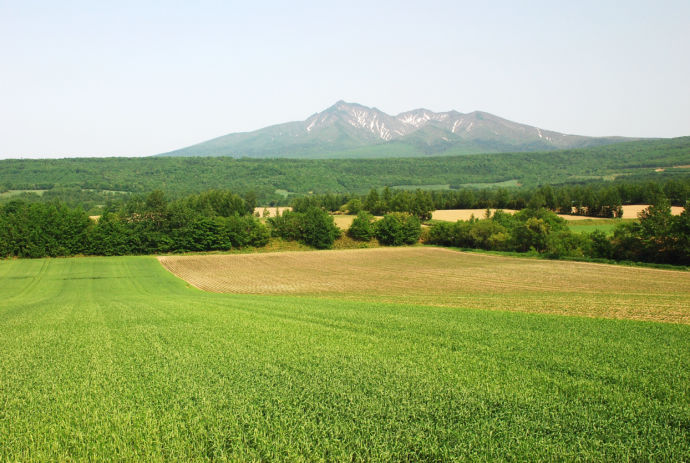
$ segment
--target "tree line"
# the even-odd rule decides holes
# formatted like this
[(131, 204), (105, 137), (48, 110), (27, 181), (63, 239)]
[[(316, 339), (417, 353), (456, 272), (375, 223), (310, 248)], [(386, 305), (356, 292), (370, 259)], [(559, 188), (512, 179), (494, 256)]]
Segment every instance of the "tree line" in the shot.
[(551, 211), (544, 208), (526, 208), (514, 214), (508, 214), (498, 209), (493, 216), (454, 223), (440, 222), (432, 225), (426, 239), (427, 244), (500, 251), (530, 252), (553, 258), (581, 258), (647, 262), (680, 265), (690, 265), (690, 202), (686, 203), (684, 210), (678, 217), (671, 214), (670, 203), (665, 199), (661, 199), (642, 213), (638, 221), (618, 224), (611, 236), (597, 230), (591, 233), (574, 233), (569, 230), (566, 221)]
[(381, 190), (372, 188), (367, 195), (341, 194), (329, 193), (296, 198), (290, 203), (295, 211), (308, 206), (320, 207), (333, 212), (338, 211), (354, 214), (364, 210), (376, 215), (382, 215), (391, 212), (405, 212), (425, 220), (430, 219), (432, 210), (443, 209), (509, 209), (520, 210), (528, 207), (534, 209), (543, 208), (562, 214), (573, 214), (593, 217), (612, 218), (622, 216), (622, 206), (628, 204), (652, 204), (666, 199), (671, 205), (683, 207), (690, 198), (690, 178), (670, 179), (663, 182), (638, 182), (598, 183), (578, 185), (547, 185), (531, 188), (464, 189), (456, 190), (428, 191), (419, 189), (415, 191), (393, 189), (386, 187)]
[[(624, 178), (640, 175), (656, 180), (688, 175), (688, 169), (672, 169), (673, 166), (688, 165), (689, 136), (665, 140), (645, 140), (584, 149), (531, 153), (508, 153), (437, 157), (374, 159), (236, 159), (227, 157), (193, 158), (168, 157), (37, 160), (0, 160), (0, 194), (4, 190), (47, 190), (43, 196), (55, 190), (62, 199), (79, 198), (83, 190), (101, 197), (99, 205), (111, 198), (113, 192), (145, 193), (159, 188), (175, 199), (190, 194), (215, 189), (224, 189), (242, 193), (254, 191), (261, 204), (285, 204), (294, 196), (328, 192), (354, 194), (365, 194), (371, 188), (398, 187), (427, 189), (431, 185), (449, 185), (454, 189), (468, 188), (475, 184), (498, 184), (511, 180), (530, 188), (546, 184), (563, 184), (571, 182), (584, 182), (609, 176)], [(655, 168), (667, 168), (662, 172), (655, 172)], [(80, 198), (91, 201), (88, 194)]]
[[(298, 241), (319, 249), (330, 248), (341, 234), (331, 215), (316, 197), (306, 198), (295, 205), (295, 210), (268, 219), (266, 225), (253, 215), (253, 200), (228, 191), (214, 190), (169, 201), (161, 191), (134, 196), (125, 202), (107, 209), (96, 221), (79, 207), (73, 208), (58, 201), (47, 203), (32, 203), (16, 200), (0, 205), (0, 257), (48, 257), (79, 255), (121, 255), (223, 250), (265, 246), (271, 236)], [(503, 251), (530, 252), (554, 258), (580, 258), (621, 260), (690, 265), (690, 202), (686, 203), (683, 213), (677, 216), (671, 215), (670, 202), (663, 195), (635, 221), (618, 224), (611, 236), (599, 231), (588, 233), (572, 233), (562, 218), (536, 201), (513, 215), (497, 210), (493, 216), (454, 223), (432, 222), (428, 230), (422, 233), (421, 221), (426, 215), (427, 208), (419, 208), (420, 204), (428, 204), (428, 192), (393, 192), (389, 190), (390, 195), (374, 193), (360, 199), (351, 197), (346, 204), (359, 199), (361, 208), (347, 233), (354, 240), (367, 241), (376, 238), (380, 244), (394, 246), (424, 242), (438, 245)], [(378, 221), (366, 208), (376, 209), (384, 201), (400, 210), (386, 211)]]
[(96, 220), (92, 220), (83, 209), (70, 207), (58, 201), (49, 203), (28, 203), (20, 200), (12, 201), (0, 206), (0, 257), (47, 257), (81, 255), (122, 255), (196, 251), (226, 250), (251, 246), (263, 246), (268, 242), (269, 232), (266, 226), (253, 216), (253, 206), (245, 199), (228, 191), (210, 191), (169, 202), (161, 191), (155, 191), (147, 195), (137, 195), (115, 208), (108, 209)]

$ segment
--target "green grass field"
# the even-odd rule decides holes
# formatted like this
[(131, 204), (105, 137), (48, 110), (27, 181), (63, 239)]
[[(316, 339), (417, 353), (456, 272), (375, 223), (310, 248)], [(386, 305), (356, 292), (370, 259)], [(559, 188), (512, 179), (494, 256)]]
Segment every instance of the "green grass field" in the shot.
[(396, 304), (283, 296), (224, 295), (200, 292), (165, 271), (153, 257), (0, 261), (0, 461), (170, 460), (295, 461), (611, 460), (682, 461), (690, 456), (690, 325)]
[(601, 231), (607, 234), (613, 233), (613, 231), (618, 224), (623, 223), (628, 223), (636, 221), (638, 219), (585, 219), (583, 220), (572, 220), (568, 221), (568, 226), (572, 232), (583, 232), (590, 233), (594, 231)]

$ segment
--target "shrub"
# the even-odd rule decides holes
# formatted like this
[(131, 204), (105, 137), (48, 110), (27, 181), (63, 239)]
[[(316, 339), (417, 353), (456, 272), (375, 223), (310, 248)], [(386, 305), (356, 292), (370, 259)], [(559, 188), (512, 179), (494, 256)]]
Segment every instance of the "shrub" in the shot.
[(317, 207), (309, 207), (303, 212), (297, 212), (285, 211), (281, 216), (273, 217), (268, 220), (272, 230), (272, 235), (281, 237), (287, 240), (303, 242), (301, 243), (320, 249), (326, 249), (332, 247), (333, 243), (340, 235), (340, 230), (335, 224), (332, 216), (325, 211)]
[(358, 214), (362, 211), (363, 205), (360, 199), (354, 198), (353, 198), (344, 205), (343, 208), (345, 210), (349, 213), (352, 214)]
[(301, 241), (305, 244), (312, 246), (318, 249), (327, 249), (332, 247), (333, 243), (340, 235), (340, 230), (335, 224), (332, 216), (325, 211), (319, 208), (311, 207), (303, 214), (302, 230)]
[(417, 217), (404, 213), (399, 213), (396, 212), (387, 214), (380, 220), (374, 224), (374, 235), (383, 245), (399, 246), (405, 244), (413, 244), (417, 242), (421, 234), (421, 223)]
[(354, 219), (352, 224), (348, 231), (349, 236), (356, 240), (363, 241), (370, 241), (373, 235), (373, 216), (365, 211), (360, 211), (355, 219)]

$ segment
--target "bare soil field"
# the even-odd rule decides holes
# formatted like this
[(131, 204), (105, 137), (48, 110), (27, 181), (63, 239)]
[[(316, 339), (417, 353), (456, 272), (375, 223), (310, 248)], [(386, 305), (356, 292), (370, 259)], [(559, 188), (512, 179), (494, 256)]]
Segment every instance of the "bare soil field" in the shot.
[[(628, 219), (633, 219), (638, 218), (638, 214), (645, 209), (649, 207), (649, 205), (622, 205), (623, 211), (623, 218)], [(679, 215), (683, 212), (683, 207), (675, 206), (671, 206), (671, 213), (674, 215)]]
[(278, 214), (282, 214), (286, 210), (292, 210), (292, 207), (284, 206), (263, 206), (259, 207), (255, 207), (254, 212), (254, 216), (264, 217), (264, 210), (268, 210), (268, 217), (274, 217)]
[[(476, 218), (484, 218), (486, 214), (486, 209), (452, 209), (450, 210), (436, 210), (432, 212), (432, 219), (437, 220), (455, 222), (459, 220), (468, 220), (473, 216)], [(649, 207), (649, 205), (626, 205), (621, 207), (623, 208), (623, 218), (628, 219), (636, 219), (641, 211)], [(599, 220), (598, 218), (576, 215), (557, 214), (561, 217), (568, 221), (591, 220)], [(672, 215), (679, 215), (683, 212), (683, 207), (672, 206)], [(512, 214), (518, 211), (510, 209), (503, 209), (504, 212)], [(492, 215), (497, 209), (491, 209)]]
[[(436, 210), (432, 212), (432, 219), (437, 220), (454, 222), (461, 220), (466, 221), (473, 217), (482, 219), (485, 218), (486, 213), (486, 209), (450, 209), (448, 210)], [(516, 212), (516, 210), (508, 209), (503, 209), (504, 212), (512, 214)], [(496, 209), (490, 209), (492, 216)]]
[(257, 254), (158, 257), (163, 266), (174, 274), (200, 289), (219, 293), (296, 295), (357, 300), (520, 311), (596, 317), (650, 320), (690, 324), (690, 273), (686, 272), (585, 263), (517, 258), (464, 252), (432, 247), (413, 247)]
[[(341, 215), (335, 214), (337, 215), (333, 215), (334, 221), (336, 225), (342, 230), (347, 231), (351, 227), (352, 223), (357, 216), (355, 215)], [(378, 220), (382, 218), (382, 216), (374, 216), (374, 220)]]
[[(345, 231), (349, 229), (356, 215), (352, 215), (334, 214), (333, 216), (335, 224), (341, 229)], [(259, 218), (264, 216), (264, 209), (267, 209), (269, 213), (269, 217), (275, 217), (277, 211), (280, 215), (286, 210), (292, 210), (292, 207), (284, 207), (257, 207), (254, 211), (254, 215), (258, 214)], [(382, 217), (376, 216), (375, 215), (375, 219), (378, 219)]]
[(347, 230), (351, 227), (352, 223), (356, 217), (355, 215), (333, 215), (334, 221), (336, 225), (342, 230)]
[[(483, 219), (486, 215), (486, 209), (452, 209), (450, 210), (436, 210), (432, 212), (432, 219), (437, 220), (455, 222), (459, 220), (467, 221), (472, 217)], [(595, 218), (582, 216), (558, 214), (558, 215), (566, 220), (578, 221), (576, 220), (598, 220)], [(502, 211), (511, 214), (513, 214), (518, 211), (511, 209), (502, 209)], [(496, 209), (490, 209), (492, 216)]]

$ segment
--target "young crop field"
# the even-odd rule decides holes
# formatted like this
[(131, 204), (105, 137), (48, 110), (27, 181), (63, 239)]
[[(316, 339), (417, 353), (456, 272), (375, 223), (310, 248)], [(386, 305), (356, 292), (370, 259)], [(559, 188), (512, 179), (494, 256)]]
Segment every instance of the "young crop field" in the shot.
[[(688, 274), (623, 268), (615, 275), (607, 267), (524, 260), (510, 265), (499, 258), (431, 250), (429, 256), (419, 255), (418, 278), (436, 280), (448, 255), (457, 257), (473, 268), (454, 284), (474, 288), (475, 296), (458, 299), (446, 306), (423, 305), (421, 296), (388, 303), (368, 286), (369, 299), (351, 300), (282, 294), (272, 295), (222, 294), (199, 291), (171, 274), (152, 257), (85, 258), (0, 261), (0, 461), (442, 461), (629, 460), (686, 461), (690, 450), (690, 326), (682, 323), (662, 323), (484, 310), (480, 292), (496, 302), (495, 293), (518, 304), (546, 304), (561, 284), (563, 304), (578, 291), (589, 296), (580, 303), (606, 307), (618, 297), (634, 302), (642, 312), (647, 298), (647, 312), (669, 314), (676, 307), (672, 320), (687, 323)], [(543, 295), (536, 290), (531, 265), (543, 265)], [(354, 265), (346, 250), (320, 253), (337, 256), (343, 268)], [(374, 260), (393, 266), (394, 254), (376, 253)], [(406, 276), (409, 254), (396, 257)], [(491, 266), (509, 282), (489, 277)], [(406, 293), (405, 286), (390, 285), (388, 290)], [(363, 270), (373, 269), (368, 256), (361, 264)], [(344, 274), (326, 266), (334, 280)], [(524, 273), (526, 282), (520, 287), (516, 273)], [(369, 275), (372, 282), (391, 271)]]
[(615, 228), (618, 224), (625, 223), (635, 222), (637, 219), (608, 219), (594, 218), (596, 219), (587, 220), (569, 221), (568, 224), (569, 229), (574, 232), (589, 233), (596, 231), (601, 231), (608, 234), (613, 232)]
[(226, 293), (267, 294), (288, 294), (360, 300), (373, 300), (397, 303), (404, 302), (432, 305), (552, 313), (570, 315), (664, 321), (690, 324), (690, 276), (688, 272), (563, 261), (550, 261), (460, 252), (443, 248), (425, 247), (407, 248), (379, 248), (375, 249), (202, 256), (168, 256), (159, 258), (165, 267), (194, 286), (207, 291)]

